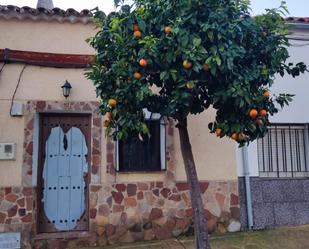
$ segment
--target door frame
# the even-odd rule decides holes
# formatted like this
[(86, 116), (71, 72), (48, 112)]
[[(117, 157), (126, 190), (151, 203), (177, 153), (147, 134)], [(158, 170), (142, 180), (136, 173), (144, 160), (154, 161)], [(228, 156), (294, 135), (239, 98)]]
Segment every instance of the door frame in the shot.
[(79, 117), (88, 118), (89, 125), (88, 132), (85, 136), (88, 150), (87, 158), (88, 168), (86, 186), (86, 191), (84, 192), (85, 196), (85, 214), (81, 216), (87, 216), (87, 230), (72, 230), (64, 231), (46, 232), (49, 234), (61, 233), (84, 232), (90, 230), (90, 216), (89, 212), (90, 208), (89, 202), (90, 190), (91, 177), (92, 147), (92, 113), (73, 113), (43, 112), (39, 114), (39, 125), (38, 148), (38, 156), (37, 179), (36, 204), (36, 220), (35, 225), (37, 234), (47, 233), (40, 231), (40, 221), (41, 213), (43, 209), (41, 200), (43, 195), (42, 186), (43, 179), (42, 179), (44, 160), (45, 160), (44, 155), (45, 148), (43, 140), (43, 117)]

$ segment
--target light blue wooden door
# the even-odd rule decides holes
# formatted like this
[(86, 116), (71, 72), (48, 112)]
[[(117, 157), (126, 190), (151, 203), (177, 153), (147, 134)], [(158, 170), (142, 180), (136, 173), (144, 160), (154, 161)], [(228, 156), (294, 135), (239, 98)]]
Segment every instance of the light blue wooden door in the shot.
[(43, 168), (41, 176), (42, 180), (41, 210), (40, 221), (41, 232), (69, 231), (76, 230), (84, 230), (88, 227), (87, 210), (87, 182), (88, 164), (87, 160), (88, 156), (88, 150), (86, 133), (89, 127), (89, 123), (85, 128), (85, 124), (88, 123), (88, 118), (81, 119), (81, 117), (48, 117), (42, 120), (48, 126), (45, 129), (45, 140), (42, 144), (44, 147), (44, 160), (42, 160)]

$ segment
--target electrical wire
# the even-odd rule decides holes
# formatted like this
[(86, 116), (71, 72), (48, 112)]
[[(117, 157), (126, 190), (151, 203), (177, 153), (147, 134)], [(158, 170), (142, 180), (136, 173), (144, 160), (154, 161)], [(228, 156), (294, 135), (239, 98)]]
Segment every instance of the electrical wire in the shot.
[(23, 75), (24, 71), (27, 66), (26, 64), (25, 64), (22, 69), (20, 73), (18, 81), (13, 94), (11, 101), (10, 112), (10, 116), (14, 116), (12, 114), (12, 110), (15, 97), (17, 91), (20, 84), (21, 79)]
[(1, 74), (3, 70), (6, 65), (6, 63), (3, 63), (3, 64), (0, 70), (0, 74)]

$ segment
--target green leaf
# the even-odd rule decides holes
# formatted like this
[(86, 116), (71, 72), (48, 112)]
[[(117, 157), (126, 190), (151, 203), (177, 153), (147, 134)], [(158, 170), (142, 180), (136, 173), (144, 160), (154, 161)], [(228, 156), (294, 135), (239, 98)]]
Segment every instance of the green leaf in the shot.
[(199, 38), (194, 38), (193, 40), (193, 44), (195, 47), (199, 47), (201, 44), (202, 40)]
[(166, 79), (167, 75), (167, 73), (168, 72), (164, 71), (160, 73), (160, 80), (162, 80)]

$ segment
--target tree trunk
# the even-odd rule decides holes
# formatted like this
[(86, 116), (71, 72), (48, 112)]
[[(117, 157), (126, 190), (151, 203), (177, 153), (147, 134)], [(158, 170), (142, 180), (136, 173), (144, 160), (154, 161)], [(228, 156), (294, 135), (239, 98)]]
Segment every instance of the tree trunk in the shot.
[(200, 188), (197, 175), (195, 164), (194, 160), (191, 146), (187, 126), (187, 118), (184, 119), (178, 121), (177, 126), (179, 130), (181, 149), (183, 159), (186, 173), (189, 187), (190, 191), (191, 201), (193, 212), (194, 225), (195, 235), (195, 239), (196, 249), (211, 249), (208, 238), (207, 223), (205, 215), (203, 203), (202, 201)]

